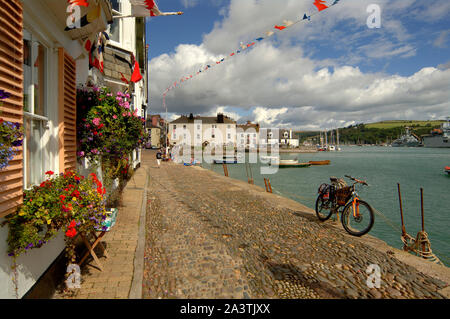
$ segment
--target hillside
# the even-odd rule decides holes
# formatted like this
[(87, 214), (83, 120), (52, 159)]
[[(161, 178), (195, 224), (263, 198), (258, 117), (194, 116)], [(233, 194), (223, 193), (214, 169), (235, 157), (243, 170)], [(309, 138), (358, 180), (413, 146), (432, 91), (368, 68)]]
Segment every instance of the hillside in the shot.
[[(342, 144), (377, 144), (390, 143), (404, 133), (406, 126), (410, 128), (412, 133), (419, 137), (423, 135), (428, 134), (434, 129), (439, 128), (443, 120), (431, 121), (385, 121), (374, 123), (352, 125), (345, 128), (339, 128), (340, 142)], [(299, 131), (294, 133), (299, 137), (301, 143), (307, 140), (311, 141), (315, 144), (319, 144), (319, 136), (320, 132), (317, 131), (313, 132), (312, 131), (306, 132)]]

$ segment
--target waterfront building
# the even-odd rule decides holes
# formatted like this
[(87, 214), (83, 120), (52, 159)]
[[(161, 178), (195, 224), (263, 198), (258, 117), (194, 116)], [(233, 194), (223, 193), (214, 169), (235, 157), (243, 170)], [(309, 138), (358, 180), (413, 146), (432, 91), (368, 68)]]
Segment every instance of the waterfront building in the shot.
[(261, 130), (260, 139), (260, 144), (263, 145), (267, 144), (268, 145), (277, 145), (281, 147), (299, 147), (299, 139), (295, 137), (292, 129), (277, 129), (271, 128), (273, 129), (267, 129)]
[(248, 120), (246, 124), (241, 124), (237, 125), (237, 139), (236, 143), (238, 148), (249, 149), (257, 149), (259, 142), (259, 128), (260, 130), (259, 124), (252, 123)]
[(236, 147), (236, 123), (234, 120), (223, 114), (219, 113), (216, 117), (211, 117), (193, 116), (193, 114), (186, 116), (182, 115), (177, 119), (169, 123), (168, 138), (170, 145), (184, 145), (188, 144), (192, 146), (199, 146), (203, 145), (220, 146)]

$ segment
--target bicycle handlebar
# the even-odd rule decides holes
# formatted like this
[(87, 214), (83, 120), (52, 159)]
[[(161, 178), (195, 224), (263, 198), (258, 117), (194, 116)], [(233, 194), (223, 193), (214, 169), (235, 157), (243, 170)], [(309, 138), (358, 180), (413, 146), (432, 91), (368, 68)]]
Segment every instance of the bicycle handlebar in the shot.
[(346, 175), (344, 176), (356, 182), (357, 183), (359, 183), (363, 185), (369, 186), (367, 183), (367, 182), (360, 180), (357, 179), (348, 175)]

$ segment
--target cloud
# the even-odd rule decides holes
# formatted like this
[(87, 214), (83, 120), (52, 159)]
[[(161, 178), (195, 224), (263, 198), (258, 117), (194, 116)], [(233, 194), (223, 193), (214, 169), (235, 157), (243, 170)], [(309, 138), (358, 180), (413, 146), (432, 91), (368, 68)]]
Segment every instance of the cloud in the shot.
[[(445, 117), (450, 107), (448, 88), (450, 81), (450, 69), (442, 66), (422, 68), (408, 76), (392, 75), (381, 72), (363, 72), (356, 64), (364, 60), (387, 60), (397, 58), (407, 58), (417, 54), (417, 49), (413, 43), (404, 41), (412, 37), (402, 23), (392, 18), (408, 5), (417, 6), (416, 2), (412, 0), (403, 5), (397, 0), (391, 7), (388, 1), (379, 1), (385, 16), (385, 29), (369, 30), (365, 24), (367, 18), (366, 7), (371, 1), (345, 1), (342, 6), (338, 5), (302, 25), (290, 28), (277, 35), (219, 64), (215, 63), (235, 51), (239, 42), (247, 43), (268, 28), (285, 19), (295, 20), (299, 13), (309, 9), (303, 1), (285, 0), (281, 5), (279, 1), (258, 0), (232, 0), (222, 20), (217, 21), (212, 31), (205, 35), (202, 45), (180, 44), (174, 52), (156, 57), (150, 61), (151, 78), (150, 89), (153, 110), (162, 113), (161, 100), (164, 90), (183, 77), (193, 75), (194, 79), (189, 80), (167, 93), (166, 100), (169, 111), (174, 114), (189, 114), (214, 115), (218, 112), (222, 112), (239, 121), (252, 120), (271, 126), (287, 126), (300, 129), (327, 128), (387, 119), (419, 119)], [(328, 41), (330, 46), (346, 48), (345, 55), (332, 59), (320, 57), (320, 43)], [(208, 64), (214, 67), (197, 75), (197, 71), (202, 70)], [(367, 38), (377, 40), (370, 43)], [(353, 27), (357, 30), (362, 33), (353, 32)]]
[(445, 31), (441, 31), (439, 37), (435, 40), (433, 44), (434, 46), (439, 48), (443, 48), (447, 47), (447, 43), (448, 37), (450, 34), (450, 30), (443, 30)]
[(182, 5), (187, 9), (188, 8), (192, 8), (198, 5), (199, 0), (181, 0)]

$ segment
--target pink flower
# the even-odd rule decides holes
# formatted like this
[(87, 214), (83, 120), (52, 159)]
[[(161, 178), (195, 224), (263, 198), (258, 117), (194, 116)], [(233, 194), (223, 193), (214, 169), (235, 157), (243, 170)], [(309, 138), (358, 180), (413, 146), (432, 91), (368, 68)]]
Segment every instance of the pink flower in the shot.
[(130, 105), (129, 102), (125, 102), (123, 106), (125, 107), (123, 108), (130, 109)]
[(117, 115), (113, 115), (113, 119), (117, 119)]
[(95, 124), (97, 127), (100, 123), (100, 118), (95, 118), (92, 120), (93, 124)]
[(127, 116), (128, 114), (129, 118), (131, 116), (131, 112), (128, 112)]
[(122, 115), (123, 117), (127, 116), (127, 113), (125, 111)]

